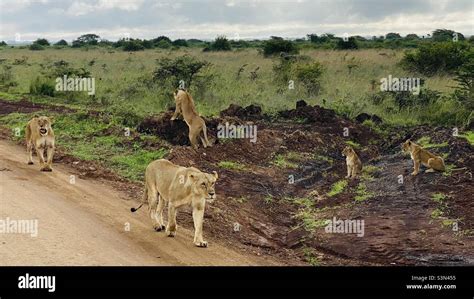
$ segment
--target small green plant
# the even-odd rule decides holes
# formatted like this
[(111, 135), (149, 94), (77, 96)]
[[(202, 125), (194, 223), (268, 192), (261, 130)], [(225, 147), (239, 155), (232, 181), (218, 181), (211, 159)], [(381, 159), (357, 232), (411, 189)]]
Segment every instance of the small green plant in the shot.
[(347, 180), (343, 180), (345, 179), (335, 182), (332, 186), (331, 189), (327, 194), (328, 197), (332, 197), (343, 192), (346, 187), (348, 184)]
[(356, 195), (354, 199), (356, 202), (364, 201), (372, 197), (373, 197), (373, 193), (369, 192), (365, 183), (364, 182), (360, 182), (357, 187), (356, 190)]
[(314, 266), (320, 266), (321, 262), (319, 257), (318, 256), (317, 257), (313, 248), (306, 247), (304, 248), (303, 249), (303, 254), (306, 261), (309, 265)]
[(434, 193), (432, 196), (433, 201), (437, 202), (438, 203), (442, 203), (447, 199), (447, 195), (443, 193), (441, 193), (437, 192), (439, 193)]
[(472, 145), (474, 145), (474, 131), (467, 131), (462, 134), (458, 135), (459, 137), (464, 138)]
[(272, 163), (276, 166), (280, 168), (297, 168), (298, 164), (294, 162), (296, 161), (300, 161), (301, 159), (301, 155), (295, 152), (289, 152), (285, 154), (280, 154), (276, 155)]
[(442, 208), (436, 208), (436, 209), (432, 211), (431, 216), (431, 218), (436, 219), (438, 219), (444, 215), (444, 212), (440, 209)]
[(263, 199), (265, 203), (269, 204), (273, 202), (274, 201), (274, 197), (271, 195), (266, 195)]
[(359, 144), (356, 142), (349, 140), (348, 139), (345, 143), (350, 146), (351, 146), (355, 149), (359, 149), (361, 147), (360, 144)]
[(428, 136), (424, 136), (422, 137), (415, 142), (426, 149), (433, 148), (437, 148), (444, 147), (448, 146), (448, 142), (444, 142), (440, 144), (437, 144), (431, 143), (431, 138)]
[(218, 167), (231, 170), (243, 170), (246, 168), (245, 165), (238, 163), (240, 162), (228, 161), (221, 161), (218, 163)]

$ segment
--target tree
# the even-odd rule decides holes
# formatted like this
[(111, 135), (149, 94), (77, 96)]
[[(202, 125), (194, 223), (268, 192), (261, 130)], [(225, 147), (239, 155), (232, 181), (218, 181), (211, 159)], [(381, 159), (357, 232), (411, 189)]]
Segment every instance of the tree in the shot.
[(211, 43), (210, 50), (215, 51), (228, 51), (232, 50), (231, 45), (229, 41), (226, 37), (227, 36), (218, 36), (212, 44)]
[(85, 34), (83, 35), (82, 35), (72, 42), (72, 46), (75, 47), (81, 47), (87, 45), (97, 45), (100, 38), (101, 37), (95, 34)]
[(405, 39), (410, 40), (414, 40), (419, 39), (419, 36), (416, 34), (410, 34), (406, 35)]
[(465, 39), (463, 35), (452, 30), (444, 29), (435, 29), (437, 30), (433, 31), (432, 36), (433, 40), (437, 42), (449, 41), (453, 41), (453, 39), (457, 36), (458, 41), (459, 40), (463, 40)]
[(392, 39), (401, 39), (401, 37), (399, 33), (390, 33), (386, 34), (385, 38), (389, 40)]
[(339, 39), (336, 45), (336, 49), (340, 50), (357, 49), (358, 49), (358, 45), (355, 38), (353, 37), (349, 37), (347, 41), (342, 40), (344, 39)]
[(188, 44), (186, 40), (184, 39), (178, 39), (174, 41), (171, 43), (175, 46), (180, 47), (188, 47)]
[(34, 42), (34, 43), (39, 45), (42, 46), (49, 46), (50, 44), (48, 40), (43, 38), (39, 38), (35, 41)]
[(63, 39), (62, 39), (54, 44), (57, 46), (66, 46), (68, 45), (67, 41), (66, 41)]
[(268, 40), (263, 43), (263, 53), (265, 57), (271, 56), (276, 54), (280, 55), (281, 53), (294, 54), (298, 54), (299, 50), (293, 42), (279, 38), (273, 38), (269, 40)]

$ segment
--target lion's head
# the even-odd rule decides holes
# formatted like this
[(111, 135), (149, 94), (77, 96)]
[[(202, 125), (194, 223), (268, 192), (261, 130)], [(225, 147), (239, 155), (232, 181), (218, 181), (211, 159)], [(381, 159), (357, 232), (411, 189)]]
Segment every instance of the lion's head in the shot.
[(193, 172), (188, 175), (192, 181), (192, 192), (197, 196), (205, 198), (207, 202), (211, 203), (216, 199), (215, 186), (216, 181), (218, 177), (217, 172), (215, 171), (211, 174), (200, 172)]
[(407, 140), (403, 143), (401, 145), (402, 151), (405, 152), (409, 152), (412, 145), (412, 143), (410, 139)]
[(342, 154), (344, 156), (349, 156), (353, 154), (354, 153), (354, 149), (350, 146), (347, 146), (343, 149)]
[(37, 117), (36, 120), (38, 127), (39, 132), (41, 136), (45, 136), (49, 134), (49, 131), (50, 133), (52, 129), (51, 124), (52, 126), (52, 121), (49, 117), (45, 116), (40, 116), (42, 117)]

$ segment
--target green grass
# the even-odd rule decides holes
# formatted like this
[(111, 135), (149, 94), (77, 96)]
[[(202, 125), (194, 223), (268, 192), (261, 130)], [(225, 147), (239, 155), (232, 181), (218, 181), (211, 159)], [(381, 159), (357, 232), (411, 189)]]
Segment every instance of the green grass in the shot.
[(273, 158), (272, 164), (280, 168), (297, 168), (298, 166), (297, 162), (301, 160), (302, 159), (301, 154), (294, 152), (289, 152), (285, 154), (277, 154), (274, 159)]
[(320, 266), (321, 264), (320, 258), (317, 256), (316, 255), (314, 248), (304, 247), (302, 251), (306, 262), (310, 265), (313, 266)]
[(330, 190), (327, 194), (328, 197), (332, 197), (338, 194), (342, 193), (348, 184), (347, 180), (339, 180), (332, 185)]
[(145, 170), (148, 164), (154, 160), (163, 158), (168, 152), (166, 149), (162, 148), (160, 150), (154, 151), (139, 150), (139, 151), (125, 155), (118, 155), (111, 158), (112, 165), (113, 165), (118, 169), (118, 173), (123, 176), (129, 178), (133, 180), (142, 180), (144, 176)]
[(436, 219), (438, 219), (444, 215), (444, 213), (441, 208), (436, 208), (436, 209), (432, 211), (431, 216), (431, 218)]
[(354, 198), (355, 201), (358, 202), (367, 200), (374, 196), (374, 194), (368, 191), (367, 188), (366, 184), (364, 182), (360, 182), (357, 187), (356, 190), (356, 195)]
[[(370, 82), (390, 75), (402, 77), (407, 74), (398, 63), (403, 55), (404, 50), (393, 50), (394, 55), (381, 57), (379, 49), (363, 49), (356, 51), (339, 51), (305, 48), (300, 53), (322, 64), (324, 71), (321, 77), (321, 92), (308, 96), (303, 85), (298, 83), (292, 91), (287, 88), (287, 82), (282, 83), (275, 80), (273, 66), (277, 63), (276, 59), (264, 58), (255, 48), (224, 52), (204, 52), (199, 48), (191, 48), (175, 50), (165, 49), (151, 49), (130, 54), (120, 50), (103, 48), (77, 49), (61, 49), (47, 48), (42, 51), (6, 47), (1, 50), (5, 65), (11, 66), (12, 77), (17, 85), (8, 89), (8, 94), (21, 95), (28, 93), (30, 84), (44, 70), (46, 65), (62, 60), (68, 62), (75, 69), (86, 68), (96, 80), (96, 96), (92, 98), (83, 93), (76, 93), (72, 95), (59, 95), (49, 99), (41, 98), (39, 100), (57, 104), (74, 105), (109, 111), (126, 111), (131, 109), (140, 116), (161, 112), (174, 102), (169, 90), (164, 90), (161, 84), (148, 84), (157, 65), (149, 62), (164, 57), (174, 58), (187, 54), (209, 62), (213, 65), (207, 72), (213, 76), (213, 82), (205, 87), (199, 87), (194, 83), (189, 89), (194, 96), (198, 111), (203, 115), (216, 115), (233, 102), (241, 105), (260, 104), (266, 113), (294, 107), (294, 101), (289, 99), (303, 98), (311, 105), (317, 104), (337, 111), (350, 117), (354, 117), (361, 112), (376, 114), (390, 124), (421, 124), (428, 120), (434, 123), (440, 123), (432, 115), (451, 117), (453, 111), (463, 110), (462, 106), (452, 101), (445, 101), (431, 107), (414, 107), (398, 110), (390, 99), (376, 105), (369, 98), (379, 90), (372, 90)], [(426, 78), (425, 86), (446, 95), (450, 94), (457, 84), (450, 75), (436, 74)], [(359, 66), (348, 76), (340, 76), (347, 73), (347, 61), (357, 61)], [(257, 80), (249, 79), (250, 71), (260, 66)], [(235, 78), (237, 71), (243, 64), (249, 64), (239, 78)], [(19, 65), (12, 63), (16, 60), (27, 56), (27, 63)], [(0, 98), (10, 98), (10, 96), (0, 94)], [(88, 65), (91, 60), (97, 61), (92, 65)], [(20, 99), (12, 96), (11, 100)]]
[(434, 193), (432, 196), (433, 201), (437, 202), (438, 203), (442, 203), (447, 199), (447, 195), (443, 193), (437, 192), (439, 193)]
[(360, 149), (361, 145), (356, 142), (349, 140), (345, 141), (345, 143), (349, 146), (353, 147), (355, 149)]
[(245, 165), (238, 163), (240, 162), (228, 161), (220, 161), (217, 165), (218, 167), (231, 170), (244, 170), (246, 169)]
[(459, 137), (464, 138), (472, 145), (474, 145), (474, 132), (472, 131), (468, 131), (464, 132), (465, 133), (459, 135)]
[(448, 145), (448, 141), (438, 144), (431, 143), (431, 137), (427, 136), (424, 136), (422, 137), (415, 142), (426, 149), (434, 148), (447, 147)]

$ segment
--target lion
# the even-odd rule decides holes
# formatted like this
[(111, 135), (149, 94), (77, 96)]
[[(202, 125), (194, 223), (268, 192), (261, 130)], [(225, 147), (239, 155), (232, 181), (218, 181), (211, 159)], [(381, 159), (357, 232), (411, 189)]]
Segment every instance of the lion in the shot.
[(347, 174), (346, 178), (354, 178), (361, 173), (362, 169), (362, 163), (354, 149), (350, 146), (346, 146), (343, 150), (341, 155), (346, 156)]
[[(198, 247), (207, 247), (207, 241), (203, 240), (202, 230), (205, 206), (207, 202), (211, 203), (216, 199), (215, 184), (218, 176), (216, 171), (211, 174), (202, 172), (198, 169), (193, 167), (188, 168), (176, 165), (169, 161), (164, 159), (160, 159), (152, 162), (147, 166), (145, 174), (145, 186), (143, 202), (136, 208), (130, 209), (133, 213), (140, 208), (144, 203), (148, 203), (149, 213), (153, 221), (153, 226), (156, 231), (161, 231), (165, 229), (167, 236), (172, 237), (176, 236), (176, 216), (178, 208), (185, 205), (191, 205), (195, 231), (194, 238), (194, 245)], [(162, 213), (167, 202), (168, 206), (168, 225), (165, 227)]]
[[(176, 104), (176, 108), (171, 120), (175, 120), (178, 116), (182, 115), (185, 121), (189, 128), (189, 139), (192, 146), (196, 149), (198, 148), (198, 143), (197, 138), (199, 137), (205, 148), (211, 145), (207, 137), (207, 128), (204, 119), (200, 117), (195, 108), (194, 102), (192, 97), (187, 91), (179, 90), (174, 93), (174, 97)], [(203, 136), (204, 137), (200, 136), (202, 131)]]
[[(28, 123), (25, 130), (28, 158), (28, 165), (33, 165), (32, 152), (34, 147), (39, 158), (40, 170), (49, 172), (52, 171), (52, 165), (53, 157), (55, 149), (55, 136), (52, 127), (53, 119), (45, 116), (34, 116)], [(44, 150), (46, 150), (47, 157), (45, 162)]]
[(418, 174), (419, 172), (420, 163), (429, 168), (424, 172), (434, 172), (435, 170), (440, 171), (445, 171), (445, 164), (443, 158), (432, 153), (424, 149), (420, 146), (416, 144), (409, 139), (401, 145), (403, 152), (409, 152), (414, 163), (414, 171), (410, 174), (414, 176)]

